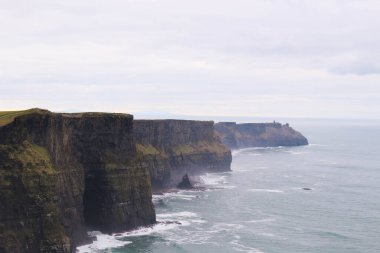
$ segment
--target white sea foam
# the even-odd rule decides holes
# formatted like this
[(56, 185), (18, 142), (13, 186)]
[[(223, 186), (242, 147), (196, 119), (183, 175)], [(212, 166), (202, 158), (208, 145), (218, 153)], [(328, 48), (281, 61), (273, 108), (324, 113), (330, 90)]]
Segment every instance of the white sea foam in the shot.
[(197, 185), (199, 186), (209, 188), (206, 190), (225, 189), (233, 189), (237, 187), (233, 185), (229, 185), (228, 181), (228, 177), (230, 174), (229, 172), (227, 173), (207, 173), (199, 177), (200, 179), (200, 184)]
[(234, 245), (233, 249), (240, 252), (251, 253), (264, 253), (264, 252), (256, 248), (243, 245), (244, 244), (239, 243), (239, 240), (234, 240), (229, 243), (233, 245)]
[(178, 224), (177, 226), (188, 226), (192, 224), (200, 224), (207, 223), (207, 221), (205, 220), (197, 214), (192, 212), (183, 211), (181, 212), (167, 213), (157, 214), (157, 222)]
[[(246, 148), (235, 150), (234, 150), (231, 152), (232, 156), (237, 156), (243, 154), (248, 155), (246, 154), (251, 154), (251, 152), (259, 150), (279, 150), (283, 148), (283, 146), (279, 146), (277, 147), (254, 147)], [(255, 152), (252, 154), (260, 155), (262, 154), (258, 154)]]
[(251, 153), (246, 155), (250, 156), (262, 156), (262, 154), (258, 153)]
[(119, 240), (113, 235), (109, 235), (103, 234), (97, 231), (88, 232), (90, 236), (95, 236), (96, 240), (94, 242), (90, 244), (77, 247), (77, 252), (80, 253), (91, 253), (111, 248), (116, 248), (124, 246), (131, 243), (130, 241), (123, 241)]
[(157, 233), (157, 234), (165, 232), (165, 231), (175, 229), (181, 226), (188, 226), (192, 223), (206, 223), (206, 221), (200, 218), (196, 213), (183, 211), (183, 212), (157, 214), (157, 219), (158, 223), (152, 226), (146, 227), (142, 227), (135, 230), (109, 235), (103, 234), (97, 231), (93, 231), (89, 233), (91, 236), (95, 236), (96, 240), (90, 244), (77, 247), (77, 253), (91, 253), (111, 248), (116, 248), (124, 246), (133, 242), (128, 241), (124, 241), (123, 238), (141, 236), (153, 234)]
[(323, 144), (310, 143), (306, 146), (305, 147), (319, 146), (329, 146), (325, 144)]
[(163, 195), (152, 195), (152, 201), (153, 203), (157, 203), (166, 197), (162, 194)]
[(196, 191), (179, 191), (177, 192), (171, 192), (165, 193), (158, 195), (153, 195), (152, 198), (153, 203), (158, 203), (161, 201), (165, 199), (176, 199), (187, 200), (191, 200), (198, 197), (195, 195), (194, 195), (189, 194)]
[(217, 185), (221, 184), (225, 182), (225, 176), (211, 176), (207, 175), (205, 176), (201, 176), (201, 178), (202, 182), (206, 185)]
[(290, 151), (287, 151), (285, 152), (293, 155), (300, 155), (310, 153), (308, 152), (299, 152), (288, 150)]
[(193, 223), (197, 223), (202, 224), (207, 223), (207, 221), (202, 219), (191, 219), (192, 224)]
[(217, 185), (226, 184), (227, 182), (227, 176), (224, 174), (219, 174), (207, 173), (204, 175), (200, 176), (200, 178), (202, 182), (204, 185), (213, 186)]
[(247, 191), (254, 192), (261, 192), (276, 193), (281, 193), (285, 192), (283, 190), (271, 189), (250, 189)]
[(160, 221), (156, 224), (150, 227), (142, 227), (138, 229), (122, 233), (116, 234), (115, 235), (116, 238), (135, 237), (139, 236), (148, 235), (155, 233), (161, 233), (161, 232), (177, 228), (177, 227), (185, 225), (188, 225), (188, 223), (179, 221), (177, 222), (170, 222), (170, 223), (157, 220)]
[(168, 218), (189, 217), (189, 218), (194, 217), (198, 217), (198, 215), (196, 213), (184, 211), (182, 212), (168, 213), (158, 214), (156, 215), (158, 219), (159, 218)]
[(172, 198), (174, 198), (184, 200), (191, 200), (197, 197), (198, 196), (193, 195), (177, 194), (173, 195), (172, 194)]
[(259, 220), (254, 220), (246, 221), (249, 223), (262, 223), (275, 221), (275, 219), (261, 219)]
[(262, 233), (258, 234), (266, 237), (274, 237), (275, 235), (271, 233)]
[(242, 150), (232, 150), (231, 153), (232, 156), (236, 156), (240, 153), (241, 153)]

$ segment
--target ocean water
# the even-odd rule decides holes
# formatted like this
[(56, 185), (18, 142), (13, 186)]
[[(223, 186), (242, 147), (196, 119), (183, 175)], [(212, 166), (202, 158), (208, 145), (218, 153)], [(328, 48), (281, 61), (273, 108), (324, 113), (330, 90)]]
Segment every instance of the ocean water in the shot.
[(119, 252), (134, 253), (153, 252), (157, 253), (186, 252), (251, 252), (280, 253), (310, 252), (321, 253), (380, 252), (380, 126), (376, 124), (357, 124), (357, 122), (328, 122), (317, 123), (300, 122), (297, 128), (307, 136), (311, 144), (303, 147), (253, 148), (233, 151), (232, 171), (227, 173), (206, 174), (201, 177), (201, 184), (208, 189), (204, 191), (182, 191), (154, 196), (153, 200), (156, 207), (158, 224), (150, 228), (144, 228), (116, 235), (106, 235), (94, 232), (98, 239), (95, 243), (78, 248), (80, 252)]

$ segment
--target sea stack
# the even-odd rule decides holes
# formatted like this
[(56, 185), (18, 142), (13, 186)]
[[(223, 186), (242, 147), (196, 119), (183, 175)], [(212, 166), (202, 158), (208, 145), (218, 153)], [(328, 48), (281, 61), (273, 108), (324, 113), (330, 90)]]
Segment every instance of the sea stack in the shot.
[(188, 174), (185, 174), (182, 179), (182, 180), (177, 186), (177, 188), (182, 189), (192, 189), (194, 188), (190, 181)]
[(138, 155), (148, 169), (151, 179), (153, 189), (159, 191), (169, 188), (175, 187), (181, 182), (182, 178), (185, 173), (190, 176), (208, 172), (219, 172), (230, 171), (231, 167), (232, 158), (230, 149), (226, 145), (222, 143), (219, 137), (215, 134), (213, 121), (172, 120), (134, 120), (134, 136)]

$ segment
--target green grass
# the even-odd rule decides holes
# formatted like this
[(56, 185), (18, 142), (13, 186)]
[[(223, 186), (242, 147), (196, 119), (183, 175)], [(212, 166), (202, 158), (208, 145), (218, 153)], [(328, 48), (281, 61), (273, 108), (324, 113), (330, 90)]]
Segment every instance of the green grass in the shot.
[(213, 142), (201, 141), (201, 142), (171, 147), (165, 151), (157, 148), (150, 144), (143, 144), (137, 143), (136, 146), (137, 152), (143, 155), (159, 155), (164, 157), (168, 157), (167, 153), (168, 154), (183, 155), (189, 154), (204, 153), (204, 152), (209, 153), (223, 154), (230, 151), (227, 147), (222, 144), (218, 142)]
[[(49, 113), (49, 111), (42, 109), (36, 108), (32, 108), (32, 109), (16, 111), (0, 111), (0, 127), (9, 124), (13, 122), (15, 118), (21, 116), (33, 113)], [(67, 114), (72, 116), (73, 117), (83, 117), (81, 116), (98, 117), (110, 116), (117, 117), (125, 117), (132, 118), (133, 116), (129, 114), (119, 113), (94, 112), (84, 112), (80, 113), (67, 113)]]
[[(25, 140), (22, 144), (16, 147), (15, 146), (7, 145), (0, 144), (0, 157), (4, 158), (0, 164), (0, 195), (2, 194), (1, 187), (11, 186), (14, 183), (12, 178), (17, 178), (26, 176), (37, 177), (53, 175), (57, 172), (52, 163), (48, 150), (41, 146), (31, 143)], [(32, 183), (38, 184), (38, 182), (29, 182)]]
[(144, 155), (159, 155), (161, 152), (153, 146), (150, 144), (146, 145), (140, 144), (136, 144), (136, 148), (138, 152), (140, 152)]
[(29, 114), (31, 113), (40, 111), (40, 109), (27, 109), (29, 110), (13, 111), (0, 111), (0, 127), (8, 124), (12, 122), (16, 117)]
[(225, 146), (220, 143), (213, 142), (201, 141), (201, 142), (185, 145), (177, 146), (172, 148), (171, 150), (177, 155), (185, 154), (200, 153), (206, 152), (215, 153), (224, 153), (229, 151)]
[(26, 171), (31, 170), (38, 173), (44, 173), (51, 174), (56, 172), (52, 164), (49, 153), (44, 147), (31, 143), (27, 141), (24, 141), (21, 148), (16, 149), (10, 156), (13, 159), (18, 160)]
[(60, 210), (55, 199), (57, 187), (62, 183), (58, 181), (58, 175), (56, 170), (53, 166), (48, 150), (43, 147), (27, 141), (16, 146), (9, 144), (0, 144), (0, 155), (1, 159), (0, 168), (0, 195), (1, 203), (7, 212), (16, 212), (8, 217), (15, 217), (19, 221), (24, 221), (21, 226), (16, 227), (8, 224), (0, 226), (0, 236), (4, 243), (1, 247), (12, 253), (18, 246), (18, 244), (30, 241), (35, 241), (40, 239), (40, 230), (43, 226), (44, 236), (44, 243), (47, 243), (43, 247), (46, 251), (53, 252), (51, 248), (44, 248), (47, 245), (60, 245), (69, 243), (69, 239), (65, 234), (63, 227), (60, 222)]

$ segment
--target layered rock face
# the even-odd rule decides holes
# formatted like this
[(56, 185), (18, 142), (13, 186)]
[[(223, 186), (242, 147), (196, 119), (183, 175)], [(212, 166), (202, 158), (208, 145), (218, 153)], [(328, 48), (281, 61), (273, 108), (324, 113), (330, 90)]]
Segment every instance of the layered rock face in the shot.
[(164, 188), (177, 185), (181, 180), (184, 174), (194, 175), (201, 172), (212, 172), (229, 171), (232, 159), (230, 150), (226, 147), (214, 133), (214, 123), (211, 121), (169, 120), (134, 120), (134, 135), (138, 154), (142, 157), (144, 164), (148, 169), (151, 177), (153, 187), (158, 190)]
[(151, 198), (151, 188), (149, 174), (144, 163), (137, 159), (133, 133), (133, 116), (122, 114), (87, 113), (79, 114), (56, 114), (41, 110), (36, 112), (16, 118), (13, 122), (0, 128), (0, 252), (73, 252), (78, 244), (87, 242), (86, 229), (89, 228), (106, 232), (116, 232), (154, 223), (155, 214)]
[(33, 109), (8, 118), (0, 129), (0, 252), (49, 252), (66, 253), (75, 251), (76, 246), (89, 241), (86, 231), (91, 230), (99, 230), (106, 233), (117, 232), (155, 223), (155, 211), (151, 200), (152, 194), (151, 181), (157, 190), (175, 185), (180, 182), (184, 174), (194, 175), (201, 172), (216, 172), (230, 170), (231, 152), (215, 134), (213, 122), (174, 120), (143, 120), (133, 121), (132, 115), (99, 113), (59, 114), (37, 109)]
[(215, 124), (215, 129), (216, 133), (221, 139), (223, 143), (232, 149), (235, 149), (251, 147), (265, 147), (288, 146), (308, 145), (308, 141), (302, 134), (296, 131), (287, 124), (283, 125), (279, 123), (253, 123), (237, 124), (234, 122), (221, 122)]

